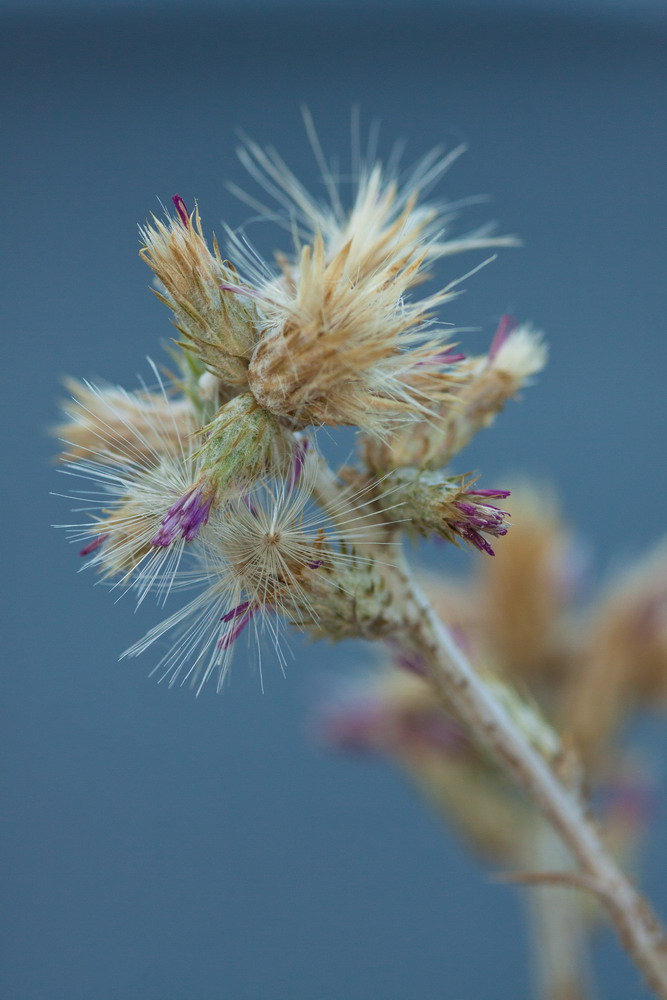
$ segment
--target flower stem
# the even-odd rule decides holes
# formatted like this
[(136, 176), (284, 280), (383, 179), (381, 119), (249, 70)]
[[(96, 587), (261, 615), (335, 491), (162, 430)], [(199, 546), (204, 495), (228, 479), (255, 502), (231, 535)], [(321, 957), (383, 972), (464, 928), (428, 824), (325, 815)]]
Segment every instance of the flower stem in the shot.
[[(387, 588), (392, 592), (394, 613), (400, 617), (396, 637), (421, 655), (434, 689), (449, 708), (453, 707), (475, 738), (493, 754), (498, 764), (536, 806), (559, 837), (578, 865), (578, 872), (549, 873), (542, 879), (538, 873), (531, 882), (571, 886), (592, 892), (608, 915), (622, 944), (643, 974), (647, 984), (661, 1000), (667, 1000), (667, 936), (651, 907), (610, 855), (578, 790), (561, 777), (554, 766), (534, 745), (510, 713), (499, 694), (473, 667), (438, 616), (402, 557), (396, 553), (396, 562), (392, 566), (382, 565), (382, 572)], [(325, 461), (321, 459), (315, 491), (317, 499), (336, 521), (345, 489)], [(378, 555), (371, 532), (367, 543), (356, 545), (358, 551), (364, 550), (371, 559)], [(386, 530), (387, 525), (379, 515), (376, 527), (379, 534)], [(351, 506), (360, 501), (353, 496), (348, 496)]]
[[(596, 995), (588, 951), (591, 930), (590, 915), (586, 913), (587, 901), (567, 887), (537, 885), (529, 890), (529, 916), (531, 928), (536, 997), (540, 1000), (593, 1000)], [(547, 871), (572, 870), (572, 856), (554, 830), (541, 816), (536, 815), (534, 822), (530, 823), (522, 853), (528, 870)]]
[(403, 570), (404, 594), (396, 596), (406, 604), (405, 625), (413, 644), (418, 647), (427, 665), (431, 682), (440, 695), (454, 707), (473, 733), (494, 755), (499, 763), (539, 808), (579, 864), (579, 872), (570, 883), (593, 891), (608, 914), (622, 943), (644, 975), (647, 985), (663, 1000), (667, 1000), (667, 937), (652, 909), (609, 854), (584, 803), (534, 747), (459, 648), (408, 571)]

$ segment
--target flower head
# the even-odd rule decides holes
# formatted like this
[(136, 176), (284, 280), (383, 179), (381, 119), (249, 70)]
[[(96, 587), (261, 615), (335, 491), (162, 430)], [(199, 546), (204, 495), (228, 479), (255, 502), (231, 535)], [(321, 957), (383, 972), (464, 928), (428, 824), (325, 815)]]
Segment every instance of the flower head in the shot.
[(156, 293), (174, 312), (174, 323), (184, 339), (183, 346), (194, 353), (226, 385), (246, 387), (248, 360), (259, 336), (257, 315), (251, 299), (238, 297), (224, 290), (225, 285), (237, 281), (238, 277), (232, 265), (222, 259), (215, 238), (212, 253), (206, 244), (198, 210), (189, 215), (181, 197), (174, 196), (177, 218), (169, 217), (164, 221), (156, 218), (139, 231), (144, 243), (140, 254), (154, 272), (162, 289)]
[[(369, 488), (376, 493), (376, 502), (390, 521), (395, 519), (404, 530), (411, 530), (426, 537), (438, 536), (456, 544), (462, 541), (491, 556), (495, 554), (487, 538), (507, 535), (509, 514), (490, 501), (506, 499), (510, 494), (508, 490), (478, 489), (474, 480), (463, 476), (448, 476), (413, 468), (395, 469), (383, 477), (381, 494), (372, 484)], [(349, 470), (347, 474), (350, 481), (365, 480), (362, 475)], [(392, 501), (390, 506), (384, 507), (385, 499)]]
[[(81, 555), (90, 557), (87, 564), (99, 570), (106, 578), (118, 577), (123, 585), (135, 585), (141, 599), (159, 579), (161, 590), (165, 592), (176, 570), (184, 542), (189, 541), (206, 521), (207, 502), (201, 490), (193, 494), (193, 486), (202, 475), (194, 436), (196, 418), (188, 400), (171, 400), (161, 382), (161, 391), (132, 393), (114, 387), (100, 388), (88, 383), (72, 385), (76, 395), (65, 406), (70, 420), (56, 429), (65, 443), (63, 472), (94, 484), (95, 488), (74, 496), (88, 516), (82, 523), (67, 526), (72, 538), (83, 545)], [(175, 542), (169, 553), (165, 548)]]
[(405, 428), (400, 428), (385, 442), (368, 437), (364, 443), (364, 457), (369, 467), (379, 473), (391, 468), (416, 465), (430, 469), (442, 468), (467, 445), (477, 432), (491, 425), (508, 400), (516, 396), (522, 387), (529, 384), (532, 377), (543, 369), (547, 360), (547, 348), (540, 333), (527, 324), (517, 325), (509, 316), (502, 316), (487, 354), (465, 358), (456, 365), (457, 385), (448, 404), (437, 408), (437, 412)]
[[(323, 591), (333, 590), (337, 571), (352, 557), (337, 548), (338, 535), (325, 515), (311, 505), (318, 458), (299, 441), (295, 447), (292, 472), (285, 478), (267, 478), (253, 484), (247, 492), (234, 497), (212, 511), (206, 530), (188, 550), (189, 566), (180, 569), (174, 584), (175, 589), (196, 587), (200, 592), (185, 606), (150, 631), (144, 638), (129, 649), (125, 655), (136, 656), (168, 633), (173, 636), (171, 647), (155, 669), (171, 683), (189, 681), (199, 689), (216, 672), (220, 689), (231, 659), (232, 646), (251, 622), (256, 638), (268, 633), (281, 659), (280, 616), (295, 624), (318, 620)], [(353, 538), (360, 528), (351, 527), (346, 536)]]
[(447, 400), (455, 380), (448, 364), (438, 360), (443, 347), (441, 339), (429, 339), (431, 310), (454, 294), (448, 290), (410, 303), (403, 296), (415, 281), (424, 259), (418, 249), (387, 259), (382, 268), (364, 275), (349, 267), (349, 245), (328, 261), (322, 236), (316, 235), (313, 245), (302, 247), (297, 265), (285, 266), (283, 280), (262, 291), (259, 301), (266, 321), (265, 332), (253, 355), (248, 374), (250, 387), (262, 406), (303, 426), (310, 424), (356, 425), (378, 434), (399, 420), (428, 412), (431, 405)]
[(428, 156), (400, 183), (393, 168), (386, 169), (378, 162), (359, 168), (350, 210), (344, 210), (337, 184), (321, 153), (310, 120), (306, 120), (329, 193), (329, 204), (320, 205), (305, 189), (277, 155), (248, 142), (240, 154), (248, 169), (288, 212), (296, 249), (293, 259), (279, 255), (280, 274), (273, 275), (250, 254), (238, 238), (232, 249), (245, 261), (252, 285), (225, 286), (253, 304), (262, 318), (262, 332), (247, 370), (250, 387), (262, 406), (298, 427), (310, 424), (356, 425), (381, 438), (398, 424), (412, 421), (448, 404), (458, 376), (455, 366), (460, 360), (433, 321), (434, 310), (453, 297), (460, 278), (428, 296), (415, 297), (412, 290), (427, 279), (426, 267), (433, 258), (472, 248), (516, 243), (513, 238), (494, 238), (487, 231), (453, 242), (443, 236), (453, 213), (445, 207), (419, 204), (420, 192), (434, 184), (458, 154)]
[(448, 523), (450, 528), (464, 540), (479, 550), (492, 556), (496, 554), (485, 536), (501, 537), (507, 534), (507, 526), (506, 519), (509, 513), (489, 503), (489, 499), (505, 499), (511, 494), (505, 490), (487, 490), (465, 489), (464, 498), (451, 501), (456, 513)]

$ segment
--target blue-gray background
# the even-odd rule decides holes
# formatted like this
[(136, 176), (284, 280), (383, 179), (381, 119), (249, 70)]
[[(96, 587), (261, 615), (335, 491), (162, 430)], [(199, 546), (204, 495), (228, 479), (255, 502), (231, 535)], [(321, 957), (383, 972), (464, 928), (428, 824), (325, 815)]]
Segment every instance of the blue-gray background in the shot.
[[(286, 677), (267, 669), (264, 696), (241, 648), (225, 696), (159, 687), (147, 675), (151, 659), (117, 662), (117, 656), (155, 617), (138, 616), (77, 570), (77, 554), (49, 524), (67, 519), (67, 502), (47, 496), (65, 484), (48, 465), (51, 446), (42, 433), (53, 420), (60, 375), (100, 376), (132, 386), (170, 329), (165, 311), (147, 291), (148, 273), (137, 257), (136, 225), (176, 190), (191, 204), (197, 196), (207, 227), (242, 223), (248, 212), (225, 191), (223, 180), (246, 182), (234, 152), (236, 126), (264, 143), (273, 143), (313, 188), (319, 183), (297, 108), (308, 102), (327, 152), (348, 150), (351, 106), (382, 120), (383, 150), (405, 138), (409, 161), (439, 142), (470, 144), (441, 189), (449, 198), (492, 192), (493, 203), (469, 209), (470, 224), (491, 215), (526, 242), (472, 279), (445, 318), (491, 333), (499, 314), (509, 310), (546, 328), (553, 348), (549, 372), (462, 458), (462, 469), (481, 468), (486, 485), (501, 485), (508, 470), (520, 469), (557, 483), (574, 524), (590, 541), (598, 572), (640, 552), (663, 534), (667, 493), (664, 453), (666, 339), (665, 334), (665, 8), (663, 3), (522, 3), (310, 4), (52, 3), (27, 0), (1, 6), (2, 137), (3, 487), (6, 596), (2, 675), (3, 812), (0, 855), (4, 870), (2, 996), (12, 1000), (367, 1000), (519, 998), (529, 994), (521, 893), (494, 884), (389, 768), (328, 755), (307, 733), (310, 708), (339, 665), (363, 661), (360, 647), (300, 647)], [(603, 933), (597, 957), (606, 1000), (645, 996), (631, 967)], [(663, 806), (643, 871), (658, 905), (667, 913)], [(667, 738), (657, 724), (649, 742), (658, 774), (667, 758)], [(266, 254), (283, 239), (277, 231), (252, 228), (252, 238)], [(471, 261), (440, 268), (443, 279)]]

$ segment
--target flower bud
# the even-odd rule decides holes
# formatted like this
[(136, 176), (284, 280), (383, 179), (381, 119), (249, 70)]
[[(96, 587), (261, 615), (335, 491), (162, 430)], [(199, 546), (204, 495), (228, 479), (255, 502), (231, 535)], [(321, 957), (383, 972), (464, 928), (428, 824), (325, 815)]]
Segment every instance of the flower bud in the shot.
[(178, 219), (169, 218), (166, 223), (154, 218), (153, 223), (140, 230), (144, 245), (140, 254), (154, 272), (163, 289), (155, 294), (174, 311), (174, 324), (183, 338), (182, 346), (196, 355), (213, 374), (229, 385), (245, 387), (248, 361), (258, 337), (258, 321), (252, 299), (230, 292), (226, 286), (237, 287), (238, 277), (231, 263), (222, 260), (216, 239), (211, 253), (204, 238), (198, 209), (189, 216), (181, 198), (174, 196)]
[(214, 487), (219, 497), (241, 487), (258, 476), (270, 462), (272, 445), (281, 440), (281, 430), (276, 418), (259, 406), (252, 393), (244, 393), (229, 400), (202, 431), (207, 439), (198, 453), (202, 463), (202, 474)]

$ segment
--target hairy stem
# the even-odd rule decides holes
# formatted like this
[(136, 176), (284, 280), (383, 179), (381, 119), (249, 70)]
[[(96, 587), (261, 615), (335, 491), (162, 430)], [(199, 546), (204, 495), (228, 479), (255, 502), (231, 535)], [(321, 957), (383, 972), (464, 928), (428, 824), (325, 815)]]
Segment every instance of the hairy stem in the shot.
[(413, 644), (419, 648), (428, 667), (431, 682), (441, 696), (453, 705), (475, 735), (494, 755), (503, 768), (536, 804), (578, 863), (579, 872), (570, 883), (591, 890), (606, 910), (623, 944), (644, 975), (648, 986), (663, 1000), (667, 1000), (667, 937), (651, 908), (609, 854), (583, 802), (533, 746), (458, 647), (409, 573), (404, 571), (404, 594), (396, 596), (405, 601), (407, 610), (405, 624)]
[[(431, 684), (448, 707), (453, 707), (478, 741), (493, 754), (499, 765), (537, 807), (570, 852), (579, 867), (578, 872), (540, 880), (592, 891), (606, 911), (622, 943), (644, 976), (647, 984), (661, 1000), (667, 1000), (667, 936), (650, 906), (610, 855), (578, 791), (566, 783), (553, 766), (537, 749), (510, 713), (499, 694), (473, 667), (438, 616), (400, 555), (393, 566), (382, 566), (383, 577), (394, 596), (393, 606), (400, 619), (397, 629), (397, 638), (405, 637), (406, 646), (418, 650), (426, 666)], [(315, 488), (316, 499), (335, 519), (340, 516), (342, 495), (346, 489), (322, 459)], [(372, 534), (367, 544), (355, 546), (373, 558), (377, 554)], [(378, 516), (377, 529), (380, 534), (387, 521)], [(359, 502), (354, 496), (348, 496), (352, 506)]]

